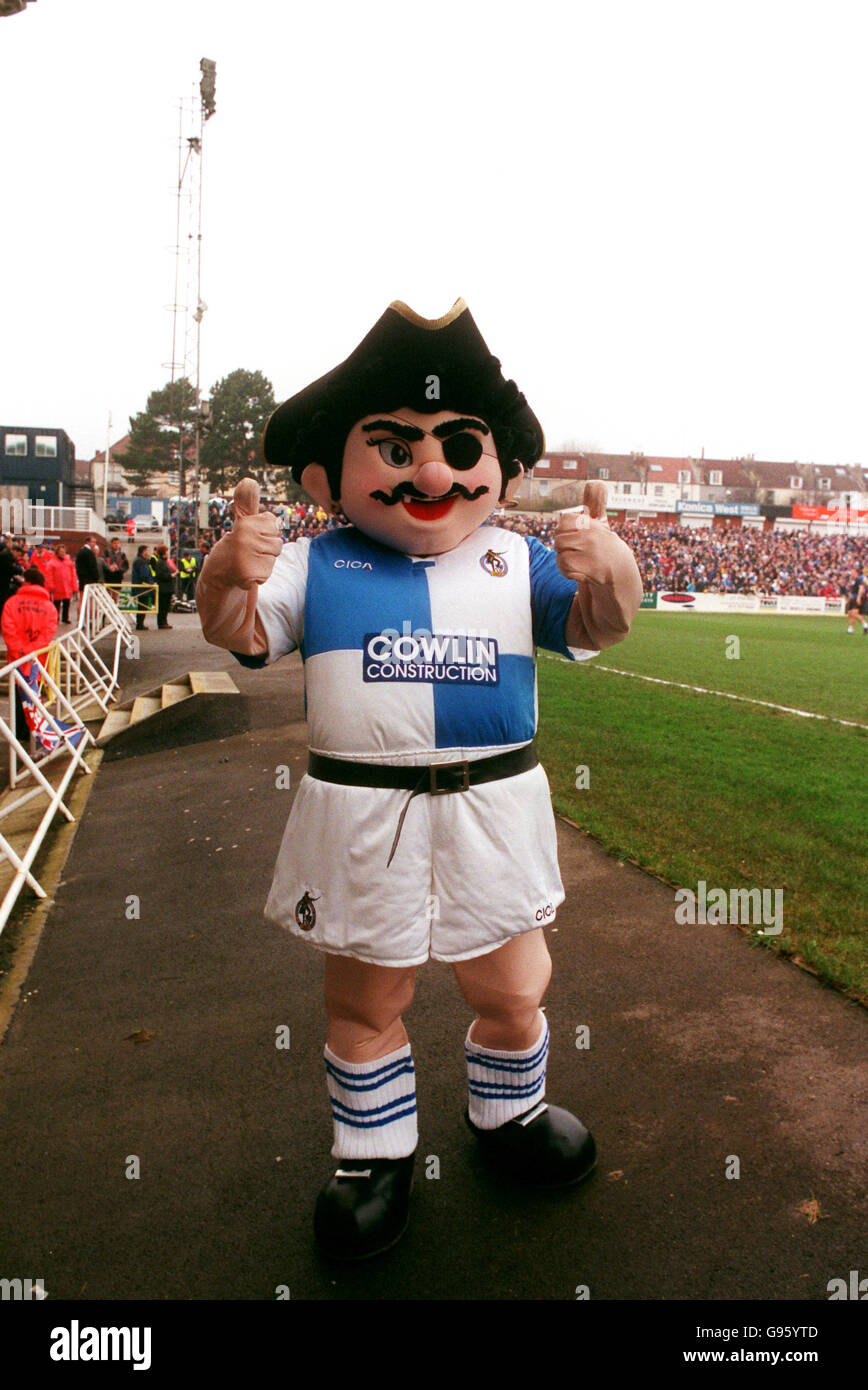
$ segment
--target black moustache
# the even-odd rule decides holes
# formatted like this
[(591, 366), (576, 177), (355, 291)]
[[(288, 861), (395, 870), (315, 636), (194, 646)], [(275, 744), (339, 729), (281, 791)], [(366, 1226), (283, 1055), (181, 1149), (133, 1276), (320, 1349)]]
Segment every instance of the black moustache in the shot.
[(422, 503), (431, 502), (440, 502), (459, 495), (469, 501), (474, 501), (489, 491), (487, 487), (483, 485), (472, 491), (459, 483), (454, 484), (450, 492), (442, 497), (434, 498), (429, 495), (420, 493), (409, 483), (399, 483), (391, 494), (380, 490), (373, 491), (369, 496), (374, 500), (378, 500), (389, 506), (395, 505), (405, 497)]

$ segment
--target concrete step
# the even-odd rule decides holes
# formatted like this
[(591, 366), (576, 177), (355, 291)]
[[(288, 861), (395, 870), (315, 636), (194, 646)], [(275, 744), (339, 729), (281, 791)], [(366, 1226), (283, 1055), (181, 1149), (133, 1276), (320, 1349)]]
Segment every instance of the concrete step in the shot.
[(133, 724), (154, 714), (161, 710), (162, 706), (161, 696), (147, 695), (141, 695), (134, 700), (130, 714), (130, 723)]
[(111, 738), (121, 730), (130, 726), (130, 710), (118, 709), (109, 712), (102, 725), (97, 740), (100, 745), (106, 740)]
[(236, 685), (230, 674), (224, 671), (206, 671), (202, 672), (190, 672), (189, 677), (190, 686), (194, 694), (235, 694), (239, 693)]
[(244, 731), (249, 725), (247, 705), (230, 674), (222, 671), (192, 672), (172, 678), (156, 688), (122, 704), (108, 714), (96, 740), (109, 759), (228, 736)]
[(171, 705), (190, 697), (192, 693), (189, 683), (167, 683), (162, 686), (161, 697), (162, 708), (166, 708)]

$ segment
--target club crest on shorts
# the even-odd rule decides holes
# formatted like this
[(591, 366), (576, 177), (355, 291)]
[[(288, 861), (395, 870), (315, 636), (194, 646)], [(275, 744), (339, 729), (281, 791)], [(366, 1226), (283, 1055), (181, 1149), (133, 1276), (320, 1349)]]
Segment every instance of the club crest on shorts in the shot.
[(316, 926), (316, 911), (313, 903), (319, 900), (320, 894), (315, 898), (311, 898), (310, 892), (306, 891), (294, 907), (295, 919), (300, 929), (304, 931), (310, 931)]
[(504, 577), (508, 572), (508, 567), (502, 552), (495, 552), (490, 548), (480, 559), (480, 564), (484, 571), (493, 577)]

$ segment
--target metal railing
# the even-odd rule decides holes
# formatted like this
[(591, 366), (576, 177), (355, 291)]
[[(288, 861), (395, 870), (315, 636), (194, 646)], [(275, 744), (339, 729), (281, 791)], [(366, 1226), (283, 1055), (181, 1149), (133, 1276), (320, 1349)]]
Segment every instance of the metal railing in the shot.
[[(0, 932), (4, 927), (25, 881), (41, 899), (47, 895), (30, 870), (54, 816), (59, 811), (68, 822), (75, 819), (64, 799), (67, 787), (77, 769), (90, 776), (91, 771), (84, 759), (84, 751), (96, 741), (43, 661), (50, 649), (44, 648), (19, 658), (0, 669), (0, 679), (8, 678), (11, 723), (0, 716), (0, 736), (7, 741), (10, 751), (10, 786), (13, 791), (28, 776), (37, 784), (19, 796), (5, 797), (0, 808), (0, 824), (32, 800), (42, 795), (47, 798), (47, 804), (22, 857), (18, 855), (4, 835), (0, 832), (0, 857), (5, 858), (14, 868), (13, 878), (0, 905)], [(56, 746), (48, 751), (34, 749), (34, 735), (30, 729), (29, 749), (20, 744), (16, 712), (16, 688), (23, 703), (32, 710), (34, 720), (43, 730), (47, 727)], [(45, 767), (69, 759), (55, 787), (46, 776)], [(39, 691), (34, 690), (24, 670), (38, 677)], [(57, 715), (52, 714), (43, 691), (50, 692), (52, 705), (56, 703)]]
[(128, 651), (133, 651), (134, 629), (127, 616), (127, 610), (121, 608), (109, 594), (109, 587), (123, 590), (124, 585), (110, 586), (92, 582), (86, 586), (81, 596), (78, 620), (76, 631), (81, 634), (90, 646), (102, 638), (113, 635), (115, 639), (112, 668), (112, 681), (116, 686), (121, 643), (125, 644)]
[[(9, 662), (0, 671), (0, 683), (7, 679), (9, 695), (8, 720), (0, 716), (0, 736), (9, 747), (9, 793), (0, 805), (0, 824), (35, 798), (46, 796), (47, 804), (22, 856), (0, 832), (0, 857), (13, 866), (13, 878), (0, 905), (0, 933), (4, 928), (21, 890), (26, 882), (41, 899), (47, 895), (30, 870), (51, 823), (58, 811), (69, 822), (75, 819), (64, 798), (68, 786), (76, 771), (92, 776), (83, 754), (97, 742), (80, 715), (85, 706), (97, 707), (106, 714), (119, 689), (118, 671), (121, 647), (132, 653), (136, 639), (129, 619), (100, 584), (90, 584), (82, 595), (77, 626), (49, 645)], [(26, 748), (21, 741), (16, 706), (32, 711)], [(45, 774), (47, 766), (68, 760), (55, 787)], [(113, 652), (109, 662), (96, 650), (95, 642), (112, 636)], [(15, 797), (15, 790), (30, 778), (35, 784)]]

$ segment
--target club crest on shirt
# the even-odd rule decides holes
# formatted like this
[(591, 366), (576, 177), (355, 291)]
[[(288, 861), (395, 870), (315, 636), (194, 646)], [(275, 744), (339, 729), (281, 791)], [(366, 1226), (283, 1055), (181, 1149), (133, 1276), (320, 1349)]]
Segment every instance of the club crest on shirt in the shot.
[(300, 929), (304, 931), (310, 931), (316, 926), (316, 910), (313, 904), (319, 900), (320, 894), (315, 898), (311, 898), (310, 892), (306, 891), (295, 906), (295, 919)]
[(490, 549), (480, 558), (480, 565), (486, 573), (493, 577), (504, 577), (508, 572), (508, 566), (503, 556), (503, 552), (496, 552)]

